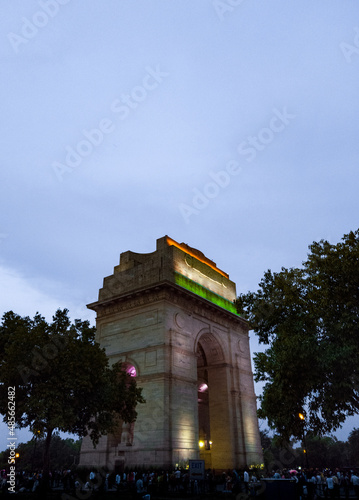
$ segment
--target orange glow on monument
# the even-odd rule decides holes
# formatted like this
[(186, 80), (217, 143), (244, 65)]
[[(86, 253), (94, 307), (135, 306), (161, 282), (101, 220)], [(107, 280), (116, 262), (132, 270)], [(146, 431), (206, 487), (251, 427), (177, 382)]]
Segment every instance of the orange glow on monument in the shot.
[(178, 248), (187, 254), (190, 255), (196, 259), (212, 268), (214, 270), (222, 275), (228, 279), (229, 275), (223, 271), (218, 268), (214, 262), (207, 258), (202, 254), (202, 256), (199, 256), (203, 252), (196, 251), (192, 251), (195, 249), (191, 249), (188, 245), (182, 244), (180, 244), (174, 240), (167, 236), (166, 238), (168, 245), (177, 247)]
[(236, 291), (235, 284), (229, 279), (229, 275), (217, 267), (215, 262), (209, 259), (200, 251), (184, 243), (179, 243), (167, 236), (162, 239), (169, 246), (174, 274), (173, 278), (176, 284), (237, 315), (237, 312), (234, 303), (236, 296)]

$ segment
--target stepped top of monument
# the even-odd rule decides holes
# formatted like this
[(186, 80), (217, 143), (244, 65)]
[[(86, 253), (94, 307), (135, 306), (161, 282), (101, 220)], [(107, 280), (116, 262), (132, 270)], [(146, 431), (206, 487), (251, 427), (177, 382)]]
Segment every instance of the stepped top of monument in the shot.
[[(214, 303), (234, 313), (236, 312), (233, 302), (236, 298), (236, 292), (235, 283), (229, 280), (229, 275), (217, 267), (215, 263), (209, 259), (200, 251), (184, 243), (179, 243), (167, 236), (158, 239), (155, 252), (142, 254), (129, 251), (120, 254), (120, 264), (115, 267), (113, 275), (104, 278), (103, 288), (99, 292), (99, 300), (97, 304), (166, 282), (172, 283)], [(88, 305), (93, 309), (94, 304)]]

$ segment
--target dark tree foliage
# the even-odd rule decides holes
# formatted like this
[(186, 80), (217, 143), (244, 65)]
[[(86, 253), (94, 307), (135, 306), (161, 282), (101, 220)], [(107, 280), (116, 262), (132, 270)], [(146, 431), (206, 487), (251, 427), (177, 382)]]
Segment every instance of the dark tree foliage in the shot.
[(359, 428), (354, 428), (352, 432), (349, 435), (348, 441), (350, 466), (353, 467), (359, 467)]
[(121, 369), (121, 364), (116, 364), (110, 368), (105, 351), (95, 341), (95, 329), (86, 321), (75, 320), (72, 324), (66, 309), (57, 311), (52, 322), (48, 324), (43, 317), (38, 314), (32, 319), (15, 314), (11, 311), (4, 314), (0, 328), (0, 412), (4, 417), (4, 421), (8, 421), (8, 387), (15, 390), (15, 414), (16, 424), (19, 428), (28, 427), (35, 434), (44, 438), (44, 472), (49, 469), (49, 454), (51, 439), (55, 430), (74, 434), (82, 437), (89, 434), (95, 445), (98, 441), (100, 436), (112, 431), (120, 418), (129, 423), (136, 419), (136, 404), (144, 401), (134, 379)]
[(358, 382), (359, 360), (359, 229), (344, 236), (341, 242), (335, 245), (323, 240), (310, 246), (310, 252), (302, 268), (282, 269), (280, 273), (266, 272), (257, 292), (244, 294), (237, 298), (237, 308), (250, 322), (261, 343), (269, 345), (265, 352), (256, 354), (254, 358), (256, 380), (265, 382), (259, 413), (260, 418), (267, 418), (269, 425), (287, 440), (292, 436), (301, 439), (304, 433), (310, 431), (320, 436), (338, 428), (348, 417), (359, 412), (359, 386)]
[[(81, 440), (75, 440), (71, 438), (62, 439), (56, 432), (52, 437), (50, 447), (50, 470), (54, 471), (73, 468), (78, 463), (81, 444)], [(30, 472), (43, 470), (43, 458), (45, 446), (45, 439), (41, 437), (35, 437), (25, 443), (19, 443), (16, 448), (16, 452), (20, 455), (16, 460), (16, 469)], [(0, 467), (8, 469), (9, 450), (0, 453)]]
[(289, 470), (296, 467), (301, 464), (301, 454), (293, 448), (292, 443), (285, 441), (282, 437), (277, 435), (270, 437), (267, 431), (260, 431), (261, 443), (262, 447), (265, 471), (269, 473), (279, 470)]
[(300, 466), (304, 468), (308, 467), (313, 469), (318, 468), (322, 470), (327, 467), (334, 471), (337, 467), (353, 467), (355, 463), (351, 458), (355, 453), (355, 447), (350, 442), (350, 436), (347, 442), (343, 442), (332, 436), (318, 436), (307, 434), (305, 440), (305, 447), (294, 447), (294, 444), (286, 442), (280, 436), (276, 435), (270, 438), (267, 432), (261, 432), (261, 439), (264, 459), (265, 469), (270, 473), (275, 470), (285, 470), (296, 469)]
[[(351, 466), (349, 458), (349, 446), (348, 442), (343, 442), (332, 436), (321, 436), (323, 437), (307, 434), (305, 441), (305, 448), (309, 466), (323, 469), (327, 467), (333, 470), (338, 467), (349, 467)], [(303, 447), (298, 450), (303, 454)]]

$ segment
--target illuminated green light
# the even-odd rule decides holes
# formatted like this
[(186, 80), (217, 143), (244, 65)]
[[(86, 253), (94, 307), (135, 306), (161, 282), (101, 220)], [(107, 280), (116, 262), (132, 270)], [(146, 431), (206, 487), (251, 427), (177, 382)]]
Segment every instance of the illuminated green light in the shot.
[(199, 284), (184, 276), (179, 273), (175, 272), (175, 283), (180, 286), (188, 290), (205, 299), (210, 301), (218, 306), (223, 308), (234, 314), (238, 315), (235, 305), (230, 301), (213, 292)]

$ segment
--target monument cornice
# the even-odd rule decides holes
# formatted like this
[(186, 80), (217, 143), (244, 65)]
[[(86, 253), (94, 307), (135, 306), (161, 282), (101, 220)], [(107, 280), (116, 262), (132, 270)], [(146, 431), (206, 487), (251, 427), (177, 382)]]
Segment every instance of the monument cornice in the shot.
[(218, 319), (219, 316), (228, 323), (236, 326), (240, 326), (247, 331), (249, 327), (247, 320), (187, 290), (176, 284), (166, 280), (151, 286), (147, 286), (133, 291), (120, 294), (96, 301), (87, 305), (89, 309), (96, 311), (98, 319), (110, 316), (114, 314), (135, 308), (165, 300), (190, 310), (191, 315), (195, 313), (201, 315), (205, 314), (210, 320), (213, 313), (213, 319)]

